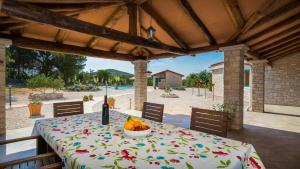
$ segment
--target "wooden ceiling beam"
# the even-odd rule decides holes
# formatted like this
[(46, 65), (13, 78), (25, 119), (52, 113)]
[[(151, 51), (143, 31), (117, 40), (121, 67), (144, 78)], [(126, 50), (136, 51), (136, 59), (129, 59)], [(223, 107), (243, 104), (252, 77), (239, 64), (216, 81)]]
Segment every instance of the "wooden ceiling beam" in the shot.
[(251, 27), (251, 28), (262, 25), (269, 22), (275, 18), (282, 16), (289, 12), (293, 10), (297, 10), (300, 9), (300, 1), (296, 0), (292, 1), (286, 5), (272, 12), (271, 12), (257, 22), (256, 23), (256, 24)]
[(58, 43), (63, 43), (68, 36), (70, 32), (62, 29), (61, 30), (60, 28), (55, 36), (55, 41)]
[(299, 45), (297, 46), (295, 46), (285, 50), (279, 52), (275, 54), (269, 56), (265, 56), (265, 59), (270, 60), (271, 58), (279, 56), (291, 51), (298, 50), (299, 50)]
[(231, 19), (235, 25), (238, 30), (241, 30), (245, 23), (245, 21), (242, 15), (241, 11), (239, 7), (238, 2), (237, 0), (223, 0), (225, 6), (227, 11), (230, 16)]
[(240, 41), (243, 42), (248, 42), (254, 40), (258, 38), (260, 38), (260, 37), (273, 32), (283, 27), (286, 27), (296, 23), (297, 25), (300, 24), (300, 13), (298, 14), (297, 14), (289, 18), (278, 23), (273, 25), (273, 26), (267, 28), (262, 31), (258, 32), (251, 36)]
[(138, 5), (134, 3), (129, 3), (127, 4), (129, 19), (129, 34), (136, 36), (140, 36), (139, 27), (139, 12)]
[[(126, 12), (127, 10), (128, 9), (124, 6), (119, 6), (106, 20), (102, 26), (109, 28), (112, 28), (118, 21), (118, 19), (119, 21)], [(87, 45), (87, 47), (93, 48), (101, 39), (101, 37), (93, 36), (89, 41)]]
[(238, 39), (239, 36), (245, 33), (252, 28), (255, 24), (269, 13), (269, 11), (276, 1), (277, 0), (269, 0), (271, 1), (266, 2), (258, 11), (252, 14), (242, 27), (231, 39), (232, 40), (234, 39)]
[[(103, 7), (102, 5), (98, 6), (93, 6), (95, 5), (91, 6), (90, 6), (86, 8), (79, 9), (79, 10), (63, 12), (59, 12), (57, 13), (63, 14), (67, 16), (75, 17), (81, 15), (79, 14), (90, 12), (92, 11)], [(19, 21), (15, 23), (10, 25), (7, 25), (7, 27), (2, 27), (0, 28), (0, 32), (3, 31), (10, 31), (15, 29), (19, 29), (23, 28), (32, 24), (32, 22), (28, 22), (23, 20), (17, 20)], [(1, 20), (0, 22), (1, 24)]]
[(155, 42), (141, 37), (133, 36), (123, 32), (111, 29), (105, 27), (90, 23), (67, 16), (53, 12), (49, 11), (49, 10), (32, 5), (24, 3), (19, 2), (14, 0), (4, 0), (1, 11), (7, 15), (11, 16), (32, 22), (36, 22), (53, 26), (59, 28), (78, 32), (94, 36), (101, 37), (113, 40), (131, 44), (146, 47), (158, 49), (172, 53), (183, 54), (187, 53), (188, 51), (183, 49), (168, 45)]
[(274, 61), (287, 56), (289, 55), (293, 55), (292, 54), (300, 52), (300, 48), (297, 48), (286, 52), (279, 55), (274, 55), (268, 59), (270, 63), (271, 62), (275, 62)]
[(280, 54), (286, 51), (296, 48), (300, 46), (300, 41), (296, 41), (295, 43), (292, 43), (286, 46), (282, 46), (277, 49), (270, 52), (262, 56), (263, 58), (268, 59), (273, 55), (276, 54)]
[(117, 52), (121, 44), (121, 42), (119, 42), (115, 43), (111, 48), (110, 51), (115, 52)]
[(209, 44), (211, 44), (212, 45), (217, 43), (215, 39), (209, 31), (205, 25), (202, 21), (197, 15), (190, 4), (187, 0), (180, 0), (181, 3), (183, 7), (186, 12), (192, 19), (197, 25), (200, 29), (200, 30), (206, 39), (208, 40)]
[(300, 24), (298, 24), (296, 25), (291, 27), (279, 33), (273, 35), (267, 38), (252, 44), (250, 44), (251, 48), (256, 49), (254, 50), (259, 50), (264, 47), (272, 44), (275, 42), (277, 42), (284, 38), (289, 36), (292, 35), (298, 34), (300, 32), (299, 28)]
[(263, 55), (267, 53), (277, 49), (278, 47), (288, 45), (291, 43), (293, 43), (295, 41), (300, 41), (300, 34), (298, 35), (294, 36), (296, 35), (294, 35), (287, 37), (275, 43), (272, 44), (274, 45), (270, 45), (263, 49), (260, 49), (259, 52), (262, 56)]
[(160, 27), (173, 39), (181, 48), (185, 49), (189, 49), (189, 47), (179, 35), (175, 32), (171, 26), (167, 24), (166, 20), (163, 19), (152, 7), (148, 2), (146, 2), (141, 5), (141, 7), (142, 9), (155, 20)]
[(32, 3), (37, 3), (54, 4), (69, 4), (67, 3), (71, 4), (86, 3), (91, 3), (108, 2), (127, 2), (124, 0), (17, 0), (21, 2)]
[(134, 57), (132, 55), (116, 53), (108, 51), (99, 50), (83, 47), (75, 46), (73, 45), (61, 44), (53, 42), (28, 38), (16, 36), (4, 34), (0, 34), (0, 37), (8, 39), (11, 39), (13, 44), (19, 47), (38, 50), (47, 51), (57, 52), (71, 54), (86, 56), (89, 56), (103, 58), (119, 60), (132, 61)]

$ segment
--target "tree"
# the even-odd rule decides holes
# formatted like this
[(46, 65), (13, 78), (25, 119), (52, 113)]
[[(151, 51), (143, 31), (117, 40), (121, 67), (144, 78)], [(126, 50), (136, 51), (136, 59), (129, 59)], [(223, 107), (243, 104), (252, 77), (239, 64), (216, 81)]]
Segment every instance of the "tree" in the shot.
[(86, 57), (81, 56), (64, 54), (60, 53), (55, 53), (42, 51), (25, 49), (19, 48), (13, 45), (7, 48), (6, 56), (7, 64), (6, 69), (7, 67), (7, 79), (18, 80), (26, 80), (30, 77), (35, 76), (39, 74), (43, 74), (48, 77), (49, 76), (56, 78), (61, 77), (67, 85), (68, 84), (73, 83), (77, 74), (82, 71), (85, 66)]
[(16, 79), (20, 80), (25, 79), (33, 73), (32, 68), (34, 64), (34, 58), (36, 54), (35, 54), (33, 50), (19, 48), (13, 45), (10, 45), (6, 50), (6, 65), (7, 79)]
[(99, 70), (96, 72), (96, 76), (97, 76), (100, 83), (103, 84), (104, 84), (109, 81), (109, 80), (111, 76), (111, 75), (108, 71), (104, 70)]
[(87, 60), (86, 57), (79, 56), (75, 55), (66, 54), (58, 53), (52, 53), (54, 61), (54, 66), (56, 69), (57, 73), (64, 81), (64, 83), (69, 84), (73, 83), (75, 80), (75, 76), (84, 69), (86, 60)]

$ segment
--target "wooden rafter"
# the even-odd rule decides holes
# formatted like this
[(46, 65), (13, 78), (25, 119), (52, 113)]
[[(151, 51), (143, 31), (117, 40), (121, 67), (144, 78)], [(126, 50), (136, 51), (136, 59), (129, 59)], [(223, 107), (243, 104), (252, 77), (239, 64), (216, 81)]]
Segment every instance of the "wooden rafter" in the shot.
[(294, 42), (296, 43), (292, 43), (288, 45), (284, 46), (282, 46), (278, 48), (277, 49), (270, 52), (264, 55), (263, 54), (263, 58), (269, 59), (270, 57), (271, 56), (275, 54), (280, 54), (286, 51), (288, 51), (292, 49), (298, 48), (300, 46), (300, 42), (298, 41)]
[(300, 41), (300, 34), (298, 35), (293, 35), (293, 34), (289, 36), (273, 43), (267, 46), (266, 47), (259, 50), (259, 53), (264, 54), (265, 54), (279, 47), (280, 46), (289, 44), (291, 42), (296, 41)]
[(146, 2), (141, 5), (141, 6), (143, 10), (151, 16), (164, 31), (182, 48), (185, 49), (189, 49), (189, 47), (173, 29), (172, 27), (167, 24), (166, 20), (163, 19), (152, 7), (148, 2)]
[(208, 46), (195, 48), (191, 49), (189, 53), (187, 54), (191, 55), (201, 53), (213, 51), (218, 51), (219, 49), (219, 48), (228, 46), (237, 45), (237, 43), (235, 42), (227, 42), (225, 43), (217, 44)]
[(271, 58), (279, 56), (285, 54), (285, 53), (297, 50), (299, 50), (299, 47), (300, 45), (299, 45), (292, 47), (285, 50), (283, 50), (275, 54), (269, 56), (265, 56), (265, 60), (266, 59), (270, 60)]
[(257, 26), (262, 25), (269, 22), (275, 18), (277, 18), (284, 15), (289, 12), (293, 10), (298, 10), (299, 12), (300, 8), (300, 1), (296, 0), (294, 1), (292, 1), (286, 5), (270, 13), (263, 18), (257, 22), (256, 23), (253, 27)]
[(270, 62), (274, 62), (274, 61), (287, 56), (292, 54), (300, 52), (300, 49), (298, 48), (291, 50), (286, 52), (279, 55), (274, 55), (268, 59)]
[(67, 4), (67, 3), (71, 4), (74, 3), (72, 4), (81, 3), (92, 3), (109, 2), (126, 2), (123, 0), (62, 0), (64, 1), (60, 0), (43, 0), (45, 1), (37, 0), (17, 0), (21, 2), (34, 3), (38, 3), (53, 4), (53, 3), (56, 4)]
[(241, 30), (245, 23), (245, 21), (243, 17), (237, 1), (238, 0), (223, 0), (225, 6), (227, 11), (231, 18), (231, 19), (235, 25), (238, 30)]
[(190, 4), (187, 0), (180, 0), (183, 7), (187, 13), (197, 25), (200, 29), (200, 30), (206, 39), (207, 39), (210, 45), (215, 44), (217, 43), (215, 39), (209, 31), (205, 25), (202, 21), (197, 15)]
[(59, 29), (56, 35), (55, 36), (55, 41), (59, 43), (63, 43), (68, 36), (69, 35), (69, 31), (63, 30), (64, 29)]
[(121, 42), (118, 42), (114, 44), (110, 50), (110, 51), (114, 52), (118, 52), (117, 51), (119, 48), (121, 44)]
[(254, 42), (256, 43), (251, 44), (251, 47), (255, 49), (256, 50), (258, 50), (262, 48), (262, 47), (269, 46), (271, 43), (276, 42), (282, 39), (291, 35), (298, 34), (296, 33), (300, 32), (299, 27), (300, 25), (296, 25), (294, 26), (289, 28), (281, 32), (267, 38), (260, 41)]
[(139, 27), (139, 12), (138, 5), (134, 3), (128, 3), (127, 5), (128, 9), (129, 19), (129, 34), (137, 36), (140, 36)]
[(242, 42), (248, 42), (258, 38), (265, 35), (273, 32), (283, 27), (287, 27), (291, 25), (297, 23), (295, 24), (300, 24), (300, 13), (298, 14), (297, 14), (287, 19), (272, 26), (267, 28), (266, 29), (255, 34), (249, 37), (242, 40)]
[[(99, 5), (97, 6), (94, 5), (84, 8), (73, 11), (61, 12), (57, 12), (64, 15), (74, 17), (75, 15), (75, 17), (81, 14), (90, 12), (97, 9), (104, 7), (105, 6)], [(17, 29), (26, 28), (24, 27), (28, 26), (32, 24), (32, 22), (23, 21), (21, 20), (17, 20), (19, 21), (10, 25), (5, 26), (7, 27), (2, 27), (1, 26), (0, 31), (9, 31)]]
[(246, 56), (254, 60), (256, 60), (260, 58), (261, 56), (256, 52), (252, 50), (248, 50), (245, 54)]
[(272, 5), (273, 6), (276, 1), (277, 0), (269, 0), (271, 1), (267, 1), (258, 11), (254, 13), (250, 16), (240, 30), (238, 30), (235, 34), (231, 39), (231, 40), (235, 39), (239, 39), (238, 38), (240, 35), (245, 33), (252, 28), (255, 24), (269, 13), (269, 8), (270, 10)]
[[(70, 33), (69, 31), (61, 29), (58, 29), (58, 31), (55, 36), (55, 41), (58, 43), (63, 43)], [(76, 18), (79, 16), (79, 15), (75, 16), (73, 17)]]
[[(121, 18), (124, 14), (125, 12), (126, 14), (127, 8), (124, 6), (119, 6), (112, 14), (112, 15), (108, 17), (108, 19), (104, 22), (103, 26), (108, 28), (112, 28), (117, 22), (117, 21), (121, 19)], [(100, 40), (102, 38), (100, 38), (96, 36), (92, 37), (89, 41), (87, 45), (87, 47), (93, 48)]]
[(129, 61), (133, 60), (133, 56), (132, 55), (116, 53), (108, 51), (98, 50), (89, 48), (70, 45), (64, 44), (60, 44), (58, 43), (41, 40), (34, 39), (22, 37), (9, 35), (5, 34), (0, 34), (0, 37), (8, 39), (11, 39), (13, 44), (19, 47), (38, 50), (49, 51), (65, 53), (79, 55), (96, 57), (112, 59), (123, 60)]
[(6, 14), (10, 16), (16, 17), (23, 20), (28, 20), (32, 22), (37, 22), (53, 26), (59, 28), (78, 32), (83, 33), (94, 36), (101, 37), (113, 40), (127, 43), (140, 46), (159, 49), (165, 51), (173, 53), (182, 54), (188, 53), (183, 49), (168, 45), (148, 40), (144, 38), (139, 37), (130, 35), (126, 33), (111, 29), (101, 26), (90, 23), (60, 14), (52, 12), (43, 8), (38, 7), (30, 4), (22, 3), (12, 0), (5, 0), (2, 7), (1, 11)]

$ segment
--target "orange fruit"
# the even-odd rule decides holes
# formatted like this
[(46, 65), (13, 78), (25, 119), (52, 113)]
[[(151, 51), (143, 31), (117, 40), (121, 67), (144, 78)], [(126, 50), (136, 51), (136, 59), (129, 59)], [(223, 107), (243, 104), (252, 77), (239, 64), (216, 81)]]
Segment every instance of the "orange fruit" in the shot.
[(124, 128), (128, 130), (134, 130), (135, 127), (134, 126), (132, 123), (127, 122), (124, 124)]

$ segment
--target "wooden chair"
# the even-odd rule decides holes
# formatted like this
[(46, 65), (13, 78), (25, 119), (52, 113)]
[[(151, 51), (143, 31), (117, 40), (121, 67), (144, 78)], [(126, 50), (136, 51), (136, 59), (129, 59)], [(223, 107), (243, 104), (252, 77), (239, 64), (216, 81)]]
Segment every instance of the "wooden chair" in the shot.
[(162, 122), (163, 118), (164, 105), (162, 104), (158, 104), (154, 103), (144, 102), (142, 116), (142, 118), (144, 118), (155, 121), (160, 122)]
[(227, 137), (228, 121), (228, 114), (225, 112), (221, 112), (213, 110), (202, 109), (198, 108), (192, 108), (192, 112), (191, 119), (190, 128), (191, 130), (195, 130), (211, 134), (214, 134), (223, 137)]
[(74, 102), (68, 102), (54, 103), (53, 105), (54, 113), (54, 117), (58, 117), (74, 115), (83, 114), (84, 112), (83, 105), (83, 101), (78, 101)]
[(35, 139), (37, 140), (37, 155), (35, 156), (23, 158), (6, 162), (0, 163), (0, 169), (13, 168), (20, 168), (18, 169), (27, 168), (32, 168), (36, 169), (40, 168), (47, 169), (60, 169), (64, 166), (60, 159), (55, 152), (51, 151), (52, 150), (47, 151), (47, 144), (42, 137), (38, 136), (30, 136), (28, 137), (19, 138), (13, 139), (0, 141), (0, 145), (4, 145), (18, 142), (23, 141)]

